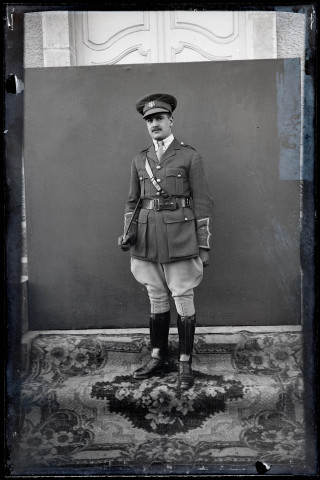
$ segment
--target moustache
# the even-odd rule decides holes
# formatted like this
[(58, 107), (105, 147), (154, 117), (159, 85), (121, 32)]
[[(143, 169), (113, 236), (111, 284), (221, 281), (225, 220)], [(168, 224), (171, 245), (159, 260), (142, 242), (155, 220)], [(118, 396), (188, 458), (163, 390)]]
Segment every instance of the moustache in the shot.
[(159, 128), (154, 128), (153, 127), (152, 132), (161, 131), (161, 129)]

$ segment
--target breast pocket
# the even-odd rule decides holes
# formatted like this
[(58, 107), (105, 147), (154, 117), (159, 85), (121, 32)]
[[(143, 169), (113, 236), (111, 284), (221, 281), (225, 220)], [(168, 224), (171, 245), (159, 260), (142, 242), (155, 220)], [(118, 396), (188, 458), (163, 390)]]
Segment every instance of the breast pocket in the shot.
[(174, 211), (163, 211), (163, 216), (166, 227), (168, 241), (169, 257), (172, 259), (195, 256), (199, 254), (198, 242), (196, 232), (195, 216), (193, 210), (189, 208), (184, 208)]
[(176, 195), (181, 196), (184, 194), (184, 182), (187, 181), (187, 176), (186, 171), (182, 168), (171, 168), (167, 167), (166, 170), (167, 186), (168, 190), (172, 195)]

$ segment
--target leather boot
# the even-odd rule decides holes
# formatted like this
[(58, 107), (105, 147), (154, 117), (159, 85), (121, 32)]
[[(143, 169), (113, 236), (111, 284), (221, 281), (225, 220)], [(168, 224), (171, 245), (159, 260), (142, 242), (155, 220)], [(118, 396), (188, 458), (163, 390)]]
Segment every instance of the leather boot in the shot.
[[(185, 316), (182, 317), (178, 314), (177, 322), (179, 338), (179, 380), (180, 388), (185, 390), (190, 388), (194, 383), (194, 379), (193, 372), (191, 367), (194, 338), (196, 321), (196, 315), (194, 315), (189, 317)], [(189, 361), (180, 361), (181, 355), (189, 355)]]
[(163, 374), (168, 371), (168, 339), (170, 323), (170, 311), (158, 314), (151, 314), (149, 320), (151, 351), (151, 356), (154, 349), (159, 349), (159, 355), (156, 357), (152, 356), (148, 363), (142, 367), (136, 370), (133, 374), (133, 379), (145, 379), (156, 375)]

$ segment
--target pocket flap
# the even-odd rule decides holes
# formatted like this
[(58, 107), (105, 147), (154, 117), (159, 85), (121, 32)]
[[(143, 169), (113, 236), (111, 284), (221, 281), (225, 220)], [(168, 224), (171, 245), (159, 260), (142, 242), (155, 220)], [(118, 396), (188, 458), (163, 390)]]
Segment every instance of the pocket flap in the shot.
[(139, 215), (138, 219), (138, 223), (147, 223), (148, 213), (149, 215), (149, 210), (145, 209), (141, 209)]
[(168, 211), (164, 210), (163, 212), (164, 216), (164, 222), (167, 223), (174, 223), (190, 221), (195, 220), (195, 215), (192, 209), (188, 208), (181, 208), (183, 209), (178, 209), (174, 211)]
[(174, 168), (166, 167), (166, 176), (170, 177), (172, 176), (180, 178), (182, 177), (186, 177), (186, 172), (184, 168)]

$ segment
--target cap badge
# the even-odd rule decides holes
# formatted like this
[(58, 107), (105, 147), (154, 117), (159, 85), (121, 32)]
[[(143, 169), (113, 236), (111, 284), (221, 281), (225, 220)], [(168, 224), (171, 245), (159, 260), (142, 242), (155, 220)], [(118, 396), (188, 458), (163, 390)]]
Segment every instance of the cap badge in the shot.
[(155, 107), (155, 105), (156, 105), (154, 101), (150, 101), (148, 104), (148, 107), (151, 108)]

